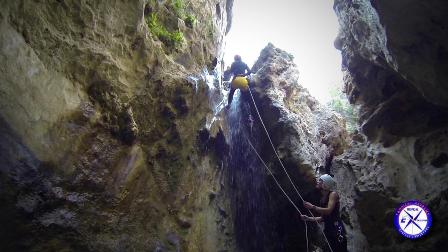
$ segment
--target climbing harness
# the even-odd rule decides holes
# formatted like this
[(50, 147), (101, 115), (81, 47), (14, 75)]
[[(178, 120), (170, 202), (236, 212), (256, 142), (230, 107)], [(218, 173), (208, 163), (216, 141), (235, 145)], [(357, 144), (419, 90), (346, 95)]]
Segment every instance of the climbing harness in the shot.
[[(257, 107), (251, 91), (250, 88), (248, 90), (261, 123), (265, 131), (269, 141), (270, 142), (275, 154), (277, 157), (285, 173), (296, 192), (302, 201), (302, 202), (306, 202), (305, 201), (298, 190), (290, 177), (279, 156), (270, 137), (266, 127), (262, 119)], [(249, 139), (247, 139), (250, 145), (253, 149), (266, 168), (270, 171), (269, 172), (274, 179), (276, 183), (288, 199), (294, 206), (298, 212), (302, 215), (302, 214), (298, 208), (292, 201), (290, 198), (282, 188), (275, 177), (271, 171), (267, 166), (252, 144), (251, 143)], [(322, 229), (319, 225), (317, 225), (321, 231), (324, 237), (326, 242), (329, 247), (331, 252), (333, 252), (333, 250), (325, 234)], [(308, 243), (307, 224), (305, 220), (306, 233), (307, 251), (309, 251), (308, 248)], [(318, 223), (311, 211), (308, 208), (308, 211), (313, 218), (314, 218), (316, 223)]]

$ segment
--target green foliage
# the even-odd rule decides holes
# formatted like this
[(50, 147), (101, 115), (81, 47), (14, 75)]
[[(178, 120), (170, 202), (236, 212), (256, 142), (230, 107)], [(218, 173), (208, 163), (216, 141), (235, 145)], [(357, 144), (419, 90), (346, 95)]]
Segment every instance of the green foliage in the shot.
[(159, 23), (158, 19), (157, 14), (153, 13), (152, 12), (148, 20), (147, 18), (147, 23), (152, 32), (156, 34), (159, 32), (162, 32), (163, 28), (164, 29)]
[(183, 33), (179, 31), (174, 31), (176, 32), (171, 33), (171, 39), (176, 47), (180, 46), (183, 42), (184, 41), (184, 37)]
[(354, 106), (350, 104), (344, 93), (342, 91), (340, 87), (336, 87), (330, 91), (331, 100), (327, 103), (327, 106), (342, 116), (346, 121), (346, 129), (349, 133), (353, 133), (357, 128), (357, 123), (358, 117), (357, 112)]
[(193, 27), (196, 22), (196, 18), (195, 16), (191, 14), (187, 14), (184, 20), (187, 27), (193, 28)]
[(182, 19), (184, 18), (185, 14), (185, 5), (183, 1), (184, 0), (172, 0), (171, 2), (171, 6), (172, 6), (176, 15)]
[(171, 1), (170, 5), (174, 12), (177, 17), (184, 20), (187, 27), (193, 28), (194, 25), (196, 21), (196, 17), (192, 14), (188, 13), (186, 13), (186, 6), (183, 0), (171, 0)]
[(152, 13), (149, 18), (149, 19), (146, 20), (149, 28), (152, 34), (154, 35), (167, 46), (173, 48), (179, 48), (182, 44), (184, 41), (184, 37), (182, 32), (178, 31), (171, 32), (166, 29), (159, 21), (156, 13)]

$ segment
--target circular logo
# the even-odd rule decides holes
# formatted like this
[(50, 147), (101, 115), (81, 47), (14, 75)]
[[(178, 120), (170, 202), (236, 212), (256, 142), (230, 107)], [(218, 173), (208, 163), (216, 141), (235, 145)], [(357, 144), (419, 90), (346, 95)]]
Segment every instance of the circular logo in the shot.
[(398, 230), (400, 234), (406, 237), (411, 239), (415, 239), (420, 237), (426, 234), (431, 226), (432, 220), (431, 214), (429, 210), (424, 204), (419, 201), (414, 200), (412, 201), (408, 201), (403, 203), (397, 208), (395, 212), (395, 216), (394, 220), (396, 229)]

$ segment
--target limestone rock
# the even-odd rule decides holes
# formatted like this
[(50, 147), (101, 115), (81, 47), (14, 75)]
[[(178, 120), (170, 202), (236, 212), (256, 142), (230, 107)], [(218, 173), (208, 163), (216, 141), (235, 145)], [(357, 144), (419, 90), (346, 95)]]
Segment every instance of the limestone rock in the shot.
[[(319, 196), (315, 189), (316, 175), (325, 170), (317, 168), (323, 167), (332, 156), (341, 154), (347, 146), (344, 121), (322, 105), (303, 88), (298, 81), (299, 73), (291, 55), (269, 43), (262, 51), (259, 58), (252, 69), (253, 74), (250, 81), (250, 93), (239, 92), (227, 114), (227, 120), (230, 128), (226, 138), (229, 143), (229, 154), (226, 160), (229, 165), (227, 169), (232, 210), (229, 216), (233, 216), (235, 224), (236, 241), (239, 248), (244, 251), (306, 251), (305, 226), (295, 208), (283, 194), (283, 189), (300, 210), (305, 211), (296, 190), (307, 200), (317, 204)], [(315, 225), (308, 225), (309, 237), (316, 237), (320, 235)], [(310, 239), (310, 247), (324, 247), (317, 239)], [(259, 120), (258, 110), (263, 121)], [(256, 105), (253, 106), (252, 94)], [(253, 126), (249, 121), (253, 119)]]
[(402, 137), (409, 137), (448, 126), (448, 91), (447, 86), (443, 84), (448, 80), (448, 76), (445, 70), (448, 60), (447, 54), (448, 34), (442, 30), (448, 25), (445, 16), (448, 7), (444, 1), (434, 1), (428, 2), (414, 1), (407, 3), (405, 7), (400, 1), (368, 1), (360, 0), (354, 1), (336, 0), (334, 6), (340, 25), (340, 30), (337, 41), (343, 57), (343, 66), (345, 70), (345, 88), (351, 102), (361, 104), (360, 118), (363, 132), (373, 141), (379, 141), (388, 146), (392, 145)]
[[(215, 106), (224, 96), (219, 87), (218, 74), (224, 36), (230, 27), (233, 0), (156, 1), (148, 0), (116, 1), (1, 1), (0, 20), (0, 183), (1, 212), (0, 251), (30, 250), (37, 251), (155, 251), (159, 249), (176, 247), (180, 251), (210, 251), (210, 248), (233, 250), (233, 237), (218, 237), (210, 242), (204, 237), (213, 232), (218, 233), (221, 227), (212, 222), (202, 221), (220, 216), (217, 204), (227, 207), (217, 188), (219, 175), (214, 168), (219, 164), (213, 154), (200, 152), (196, 143), (198, 133), (213, 119)], [(177, 215), (188, 216), (188, 232), (181, 232)], [(218, 194), (211, 204), (207, 198), (210, 187)], [(196, 21), (189, 27), (184, 23), (187, 16)], [(157, 17), (157, 26), (151, 26), (151, 17)], [(175, 238), (166, 237), (167, 233), (177, 234)], [(166, 29), (171, 37), (166, 36), (160, 29)], [(197, 80), (192, 86), (191, 77)]]
[[(333, 163), (336, 173), (336, 179), (345, 181), (340, 189), (343, 212), (349, 232), (349, 251), (396, 251), (401, 250), (430, 251), (445, 250), (447, 243), (443, 237), (446, 233), (447, 211), (446, 197), (448, 177), (446, 173), (448, 166), (447, 152), (448, 96), (446, 67), (448, 60), (447, 54), (448, 36), (445, 30), (448, 25), (448, 20), (445, 16), (448, 6), (444, 1), (410, 1), (405, 4), (399, 1), (336, 0), (334, 6), (341, 28), (334, 45), (341, 50), (345, 72), (345, 90), (351, 102), (361, 105), (360, 119), (363, 134), (356, 134), (345, 153), (335, 159)], [(412, 241), (402, 238), (394, 228), (393, 219), (394, 211), (401, 202), (418, 199), (428, 206), (435, 221), (430, 232), (425, 238)]]
[[(444, 238), (442, 234), (446, 232), (446, 227), (442, 224), (447, 217), (445, 204), (439, 204), (446, 200), (446, 194), (448, 177), (445, 171), (448, 167), (447, 161), (439, 163), (441, 167), (434, 166), (434, 162), (439, 160), (447, 150), (446, 139), (448, 131), (442, 130), (416, 138), (404, 138), (394, 145), (387, 148), (379, 144), (353, 142), (347, 152), (335, 159), (333, 166), (336, 172), (336, 179), (345, 181), (342, 186), (338, 188), (341, 192), (342, 211), (347, 220), (349, 233), (349, 243), (352, 250), (356, 251), (368, 249), (393, 251), (404, 249), (418, 248), (423, 250), (439, 248), (440, 244)], [(399, 204), (412, 199), (417, 199), (428, 205), (432, 214), (440, 223), (434, 223), (431, 233), (426, 239), (416, 242), (409, 240), (404, 241), (395, 229), (393, 223), (393, 214)], [(425, 142), (425, 154), (422, 153), (421, 143)], [(440, 139), (434, 142), (434, 138)]]
[(330, 152), (337, 155), (341, 154), (347, 146), (347, 133), (344, 127), (344, 121), (325, 107), (309, 94), (307, 90), (300, 85), (298, 79), (299, 73), (291, 55), (269, 44), (262, 51), (252, 70), (256, 73), (251, 83), (255, 100), (266, 127), (281, 158), (287, 159), (294, 163), (303, 173), (315, 178), (312, 175), (317, 167), (325, 165), (325, 160)]

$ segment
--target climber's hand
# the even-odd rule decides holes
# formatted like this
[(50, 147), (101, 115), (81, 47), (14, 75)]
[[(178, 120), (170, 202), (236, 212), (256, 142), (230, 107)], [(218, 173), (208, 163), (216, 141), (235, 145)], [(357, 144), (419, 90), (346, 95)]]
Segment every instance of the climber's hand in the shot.
[(301, 215), (301, 219), (304, 221), (308, 221), (311, 219), (306, 215)]
[(304, 201), (304, 207), (308, 209), (313, 209), (314, 207), (314, 205), (308, 202)]

